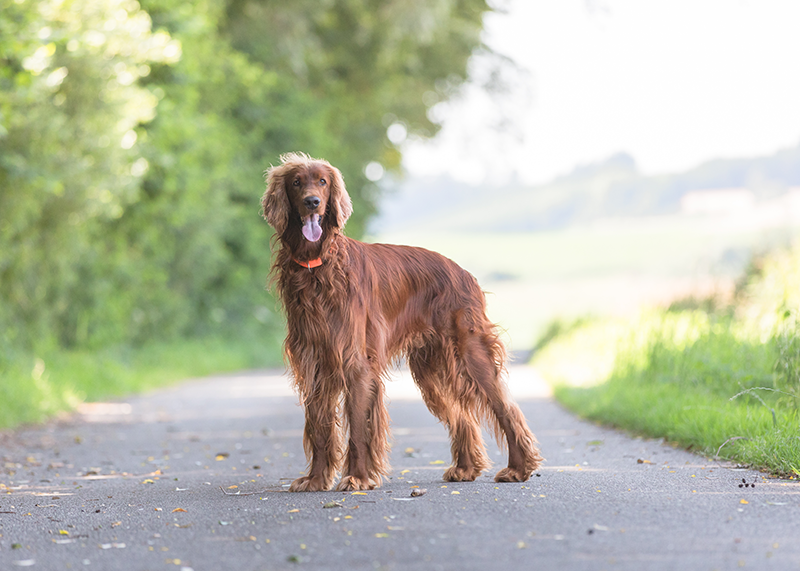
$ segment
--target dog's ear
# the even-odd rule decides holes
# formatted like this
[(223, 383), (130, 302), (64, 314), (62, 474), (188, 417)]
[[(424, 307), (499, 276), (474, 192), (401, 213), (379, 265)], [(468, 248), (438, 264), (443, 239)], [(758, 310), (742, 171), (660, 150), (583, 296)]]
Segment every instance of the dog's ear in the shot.
[(272, 167), (266, 171), (267, 186), (261, 201), (262, 209), (262, 215), (266, 220), (275, 230), (278, 236), (282, 236), (287, 227), (290, 213), (290, 205), (288, 196), (284, 184), (284, 180), (289, 168), (286, 164), (276, 167)]
[(351, 215), (353, 210), (351, 199), (347, 191), (340, 171), (335, 167), (328, 165), (330, 172), (330, 187), (329, 208), (334, 218), (336, 227), (342, 229)]

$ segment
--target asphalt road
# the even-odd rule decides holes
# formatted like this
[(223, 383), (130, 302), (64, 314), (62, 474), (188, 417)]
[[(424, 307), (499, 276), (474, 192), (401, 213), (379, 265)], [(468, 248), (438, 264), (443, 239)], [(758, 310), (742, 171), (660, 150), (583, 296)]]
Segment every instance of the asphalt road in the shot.
[[(473, 483), (445, 483), (440, 478), (450, 459), (446, 431), (427, 411), (407, 377), (390, 384), (394, 440), (391, 479), (380, 489), (362, 493), (288, 493), (285, 488), (305, 467), (301, 441), (303, 417), (286, 379), (276, 372), (256, 372), (202, 379), (122, 402), (90, 405), (69, 419), (0, 435), (4, 467), (0, 476), (0, 569), (66, 570), (221, 570), (342, 569), (454, 570), (489, 569), (800, 569), (800, 483), (766, 479), (756, 472), (725, 466), (656, 441), (637, 439), (575, 419), (554, 403), (545, 386), (529, 368), (513, 367), (509, 384), (539, 441), (547, 464), (525, 484), (494, 484), (492, 475), (506, 460), (493, 443), (490, 448), (496, 469)], [(410, 497), (413, 490), (426, 490), (422, 496)]]

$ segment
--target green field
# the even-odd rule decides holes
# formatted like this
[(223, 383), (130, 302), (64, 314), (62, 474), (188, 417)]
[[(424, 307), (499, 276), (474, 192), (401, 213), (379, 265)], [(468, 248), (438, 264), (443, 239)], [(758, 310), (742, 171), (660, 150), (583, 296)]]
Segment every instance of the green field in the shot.
[(487, 233), (395, 233), (370, 237), (370, 241), (415, 245), (441, 252), (473, 273), (487, 292), (490, 316), (506, 330), (511, 348), (518, 350), (530, 349), (549, 322), (557, 318), (568, 319), (586, 315), (605, 316), (633, 316), (642, 306), (665, 305), (676, 298), (693, 295), (728, 294), (752, 253), (789, 243), (796, 230), (788, 227), (753, 228), (728, 218), (670, 216), (657, 218), (611, 221), (556, 231), (521, 234)]

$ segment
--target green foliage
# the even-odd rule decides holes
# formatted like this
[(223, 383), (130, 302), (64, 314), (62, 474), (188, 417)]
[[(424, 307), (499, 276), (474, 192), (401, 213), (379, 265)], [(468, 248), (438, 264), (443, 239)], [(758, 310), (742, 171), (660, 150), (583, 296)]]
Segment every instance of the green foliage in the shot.
[[(800, 464), (800, 346), (797, 319), (797, 292), (800, 288), (800, 245), (760, 258), (740, 290), (734, 307), (715, 311), (696, 309), (647, 312), (627, 325), (621, 335), (618, 323), (594, 323), (552, 340), (533, 361), (558, 385), (557, 398), (585, 416), (699, 449), (709, 455), (721, 455), (789, 476)], [(563, 365), (564, 360), (596, 362), (609, 359), (608, 344), (599, 352), (589, 340), (617, 339), (611, 352), (613, 366), (603, 369), (596, 367), (590, 379)]]
[(163, 33), (151, 33), (149, 16), (130, 0), (74, 0), (66, 2), (7, 3), (0, 20), (2, 27), (0, 90), (0, 303), (0, 334), (8, 339), (27, 342), (49, 336), (68, 346), (86, 341), (94, 307), (100, 303), (108, 261), (105, 257), (106, 227), (124, 214), (125, 207), (135, 200), (142, 167), (135, 127), (153, 116), (157, 99), (135, 82), (156, 62), (175, 61), (180, 49)]
[(3, 0), (0, 16), (0, 388), (31, 373), (30, 355), (143, 345), (206, 336), (273, 338), (281, 323), (264, 288), (270, 264), (270, 231), (258, 214), (264, 170), (284, 152), (298, 150), (327, 158), (343, 170), (356, 207), (347, 231), (360, 235), (378, 190), (364, 175), (364, 165), (376, 160), (389, 169), (399, 167), (400, 151), (386, 137), (386, 128), (397, 121), (415, 135), (431, 135), (437, 127), (426, 116), (427, 108), (450, 96), (465, 76), (467, 58), (480, 47), (482, 16), (489, 8), (484, 0), (444, 0), (434, 3), (342, 0), (285, 2), (274, 0)]

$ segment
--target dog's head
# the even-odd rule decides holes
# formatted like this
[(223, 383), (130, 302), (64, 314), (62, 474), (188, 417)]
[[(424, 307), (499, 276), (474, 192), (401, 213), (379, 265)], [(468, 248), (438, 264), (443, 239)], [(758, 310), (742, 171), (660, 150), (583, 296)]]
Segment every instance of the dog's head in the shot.
[(270, 168), (267, 172), (267, 187), (262, 199), (262, 215), (275, 230), (278, 237), (282, 237), (292, 228), (298, 229), (306, 240), (313, 243), (319, 241), (326, 229), (342, 229), (352, 212), (352, 204), (344, 184), (340, 171), (324, 160), (314, 159), (302, 153), (288, 153), (281, 156), (281, 165)]

